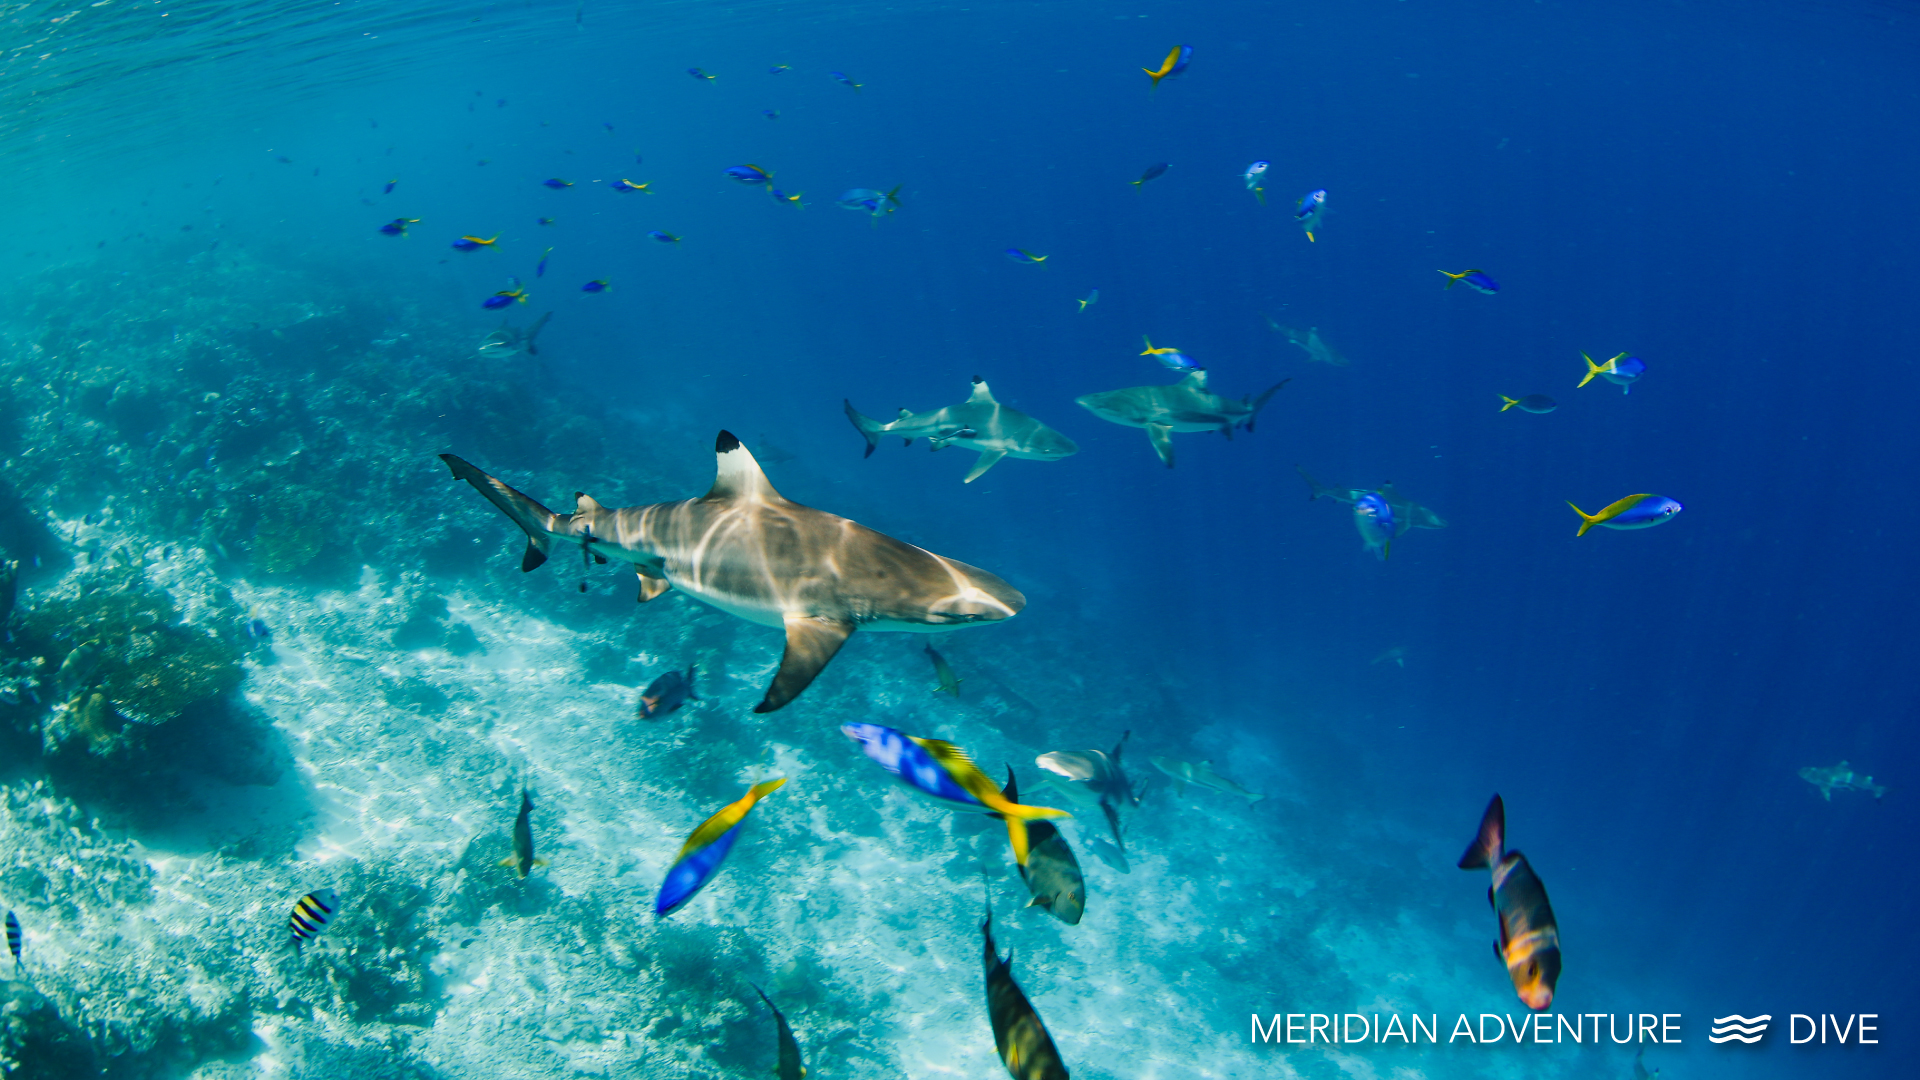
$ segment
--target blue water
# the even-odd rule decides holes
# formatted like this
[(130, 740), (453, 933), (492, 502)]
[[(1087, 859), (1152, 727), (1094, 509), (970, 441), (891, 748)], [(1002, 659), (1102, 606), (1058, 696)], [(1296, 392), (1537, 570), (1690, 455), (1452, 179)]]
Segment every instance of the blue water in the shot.
[[(236, 260), (262, 291), (300, 282), (275, 302), (350, 310), (364, 340), (428, 318), (467, 348), (501, 322), (480, 301), (517, 277), (532, 295), (513, 322), (555, 312), (514, 389), (632, 425), (636, 441), (517, 462), (447, 443), (497, 474), (621, 478), (624, 457), (645, 462), (627, 489), (590, 492), (610, 507), (698, 494), (718, 428), (793, 454), (767, 470), (782, 493), (1002, 575), (1030, 599), (1018, 621), (953, 637), (955, 657), (1028, 655), (1021, 689), (1054, 715), (1009, 738), (1104, 746), (1130, 725), (1139, 751), (1196, 760), (1245, 741), (1240, 781), (1270, 796), (1268, 826), (1315, 861), (1299, 871), (1389, 926), (1405, 910), (1444, 928), (1437, 962), (1485, 995), (1436, 1010), (1512, 1006), (1477, 877), (1451, 869), (1490, 793), (1553, 896), (1567, 959), (1555, 1011), (1684, 1013), (1685, 1045), (1660, 1048), (1667, 1076), (1906, 1076), (1913, 1070), (1913, 929), (1915, 575), (1900, 543), (1918, 529), (1911, 345), (1920, 10), (1904, 3), (1366, 3), (483, 5), (463, 12), (260, 4), (186, 10), (38, 6), (8, 16), (4, 140), (15, 161), (0, 268), (18, 298), (53, 286), (135, 307), (178, 268)], [(1081, 445), (1064, 462), (1005, 461), (963, 486), (971, 454), (886, 443), (865, 461), (840, 401), (882, 418), (960, 402), (972, 376)], [(1075, 396), (1172, 380), (1136, 344), (1145, 335), (1192, 355), (1234, 399), (1288, 379), (1248, 434), (1176, 434), (1177, 467), (1163, 468), (1142, 431), (1101, 422)], [(1400, 537), (1386, 563), (1365, 556), (1348, 507), (1309, 498), (1295, 466), (1342, 487), (1396, 486), (1449, 523)], [(1733, 1013), (1880, 1015), (1879, 1046), (1707, 1045), (1707, 1019)], [(1194, 1007), (1236, 1053), (1248, 1012), (1372, 1011), (1370, 985), (1313, 1001), (1253, 975)], [(1575, 515), (1638, 491), (1678, 498), (1687, 510), (1657, 530), (1575, 535)], [(487, 557), (386, 569), (505, 581), (520, 545), (508, 522), (474, 517)], [(1796, 772), (1846, 759), (1890, 790), (1823, 799)], [(1429, 1076), (1506, 1075), (1491, 1048), (1441, 1047), (1418, 1062)], [(1585, 374), (1581, 356), (1639, 355), (1649, 371), (1629, 394)], [(1267, 325), (1316, 326), (1352, 363), (1317, 366)], [(841, 190), (899, 186), (900, 210), (875, 220), (832, 204)], [(1056, 1030), (1077, 1073), (1129, 1077), (1127, 1063)], [(751, 161), (806, 206), (781, 205), (721, 172)], [(1194, 46), (1193, 66), (1151, 91), (1142, 73), (1177, 42)], [(1329, 212), (1310, 244), (1289, 215), (1295, 199), (1323, 187)], [(1135, 874), (1109, 900), (1152, 910), (1172, 884)], [(1565, 1075), (1630, 1076), (1626, 1058), (1568, 1055)], [(766, 730), (844, 722), (802, 698)], [(1497, 278), (1498, 295), (1444, 288), (1436, 268)], [(1498, 412), (1500, 394), (1557, 398), (1552, 415)], [(1239, 177), (1257, 159), (1272, 161), (1260, 206)], [(856, 639), (836, 667), (907, 646)], [(36, 332), (19, 309), (7, 319), (16, 351)], [(501, 238), (493, 251), (452, 251), (464, 234)], [(374, 231), (393, 217), (420, 218), (403, 239)], [(319, 353), (290, 362), (324, 374), (343, 357)], [(604, 630), (631, 616), (609, 601), (594, 610)], [(741, 719), (754, 698), (743, 689), (718, 706)], [(1005, 260), (1009, 246), (1048, 256), (1036, 267)], [(809, 1059), (821, 1076), (843, 1071), (821, 1047)], [(1358, 1048), (1385, 1076), (1393, 1051)], [(568, 563), (546, 600), (567, 603)]]

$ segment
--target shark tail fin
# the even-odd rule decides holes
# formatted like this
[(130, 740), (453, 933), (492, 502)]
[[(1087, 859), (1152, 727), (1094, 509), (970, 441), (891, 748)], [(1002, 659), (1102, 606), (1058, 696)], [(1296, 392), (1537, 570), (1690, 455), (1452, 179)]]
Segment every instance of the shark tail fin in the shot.
[(1289, 378), (1271, 386), (1251, 402), (1252, 411), (1244, 425), (1244, 429), (1250, 433), (1254, 431), (1255, 422), (1260, 411), (1274, 394), (1292, 380)]
[(1460, 869), (1489, 868), (1502, 858), (1504, 850), (1504, 803), (1499, 795), (1495, 794), (1485, 810), (1475, 838), (1457, 863)]
[(1601, 520), (1598, 516), (1587, 514), (1574, 504), (1569, 501), (1567, 503), (1582, 519), (1582, 524), (1576, 534), (1577, 538), (1582, 536)]
[(1597, 363), (1587, 354), (1581, 353), (1588, 369), (1587, 373), (1576, 387), (1585, 387), (1595, 376), (1612, 369), (1613, 360), (1602, 363)]
[(556, 514), (536, 501), (466, 461), (452, 454), (441, 454), (441, 458), (449, 467), (453, 476), (466, 481), (519, 525), (528, 536), (528, 545), (520, 565), (523, 572), (531, 571), (544, 563), (551, 545), (552, 534), (565, 528), (572, 515)]
[(846, 415), (855, 427), (864, 437), (867, 445), (863, 457), (870, 457), (879, 444), (879, 436), (882, 426), (879, 422), (858, 412), (847, 399), (843, 399), (843, 404)]
[(1518, 404), (1518, 400), (1508, 397), (1504, 395), (1500, 395), (1504, 403), (1505, 403), (1499, 411), (1503, 413)]

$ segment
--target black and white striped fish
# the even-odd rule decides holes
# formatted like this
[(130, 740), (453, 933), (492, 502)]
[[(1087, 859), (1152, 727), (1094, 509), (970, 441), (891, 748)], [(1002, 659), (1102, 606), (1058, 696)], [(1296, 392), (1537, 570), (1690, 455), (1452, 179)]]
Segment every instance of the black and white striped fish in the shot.
[(16, 963), (16, 969), (22, 965), (22, 955), (23, 937), (21, 925), (14, 911), (8, 910), (5, 917), (5, 926), (7, 942), (9, 950)]
[(321, 889), (303, 896), (294, 905), (290, 918), (292, 943), (298, 953), (304, 943), (312, 940), (320, 934), (339, 910), (341, 901), (338, 893), (331, 889)]

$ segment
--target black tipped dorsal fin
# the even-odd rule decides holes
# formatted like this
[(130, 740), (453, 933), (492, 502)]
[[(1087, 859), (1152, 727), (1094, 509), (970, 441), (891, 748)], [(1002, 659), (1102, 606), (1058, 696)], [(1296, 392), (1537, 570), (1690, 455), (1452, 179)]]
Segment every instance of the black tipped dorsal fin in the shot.
[(722, 430), (716, 440), (717, 468), (715, 482), (705, 497), (710, 500), (719, 499), (752, 499), (764, 501), (784, 501), (768, 480), (749, 450), (732, 433)]
[(973, 379), (973, 385), (969, 400), (971, 402), (997, 403), (993, 397), (986, 381), (976, 375)]

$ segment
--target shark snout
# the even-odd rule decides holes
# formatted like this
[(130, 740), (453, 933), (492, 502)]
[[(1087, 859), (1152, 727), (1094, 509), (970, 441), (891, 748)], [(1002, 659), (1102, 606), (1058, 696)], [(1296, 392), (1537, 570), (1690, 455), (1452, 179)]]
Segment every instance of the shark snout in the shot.
[(995, 575), (983, 570), (949, 562), (950, 568), (958, 572), (960, 589), (931, 606), (931, 613), (944, 622), (987, 622), (1004, 620), (1018, 614), (1026, 604), (1025, 595)]

